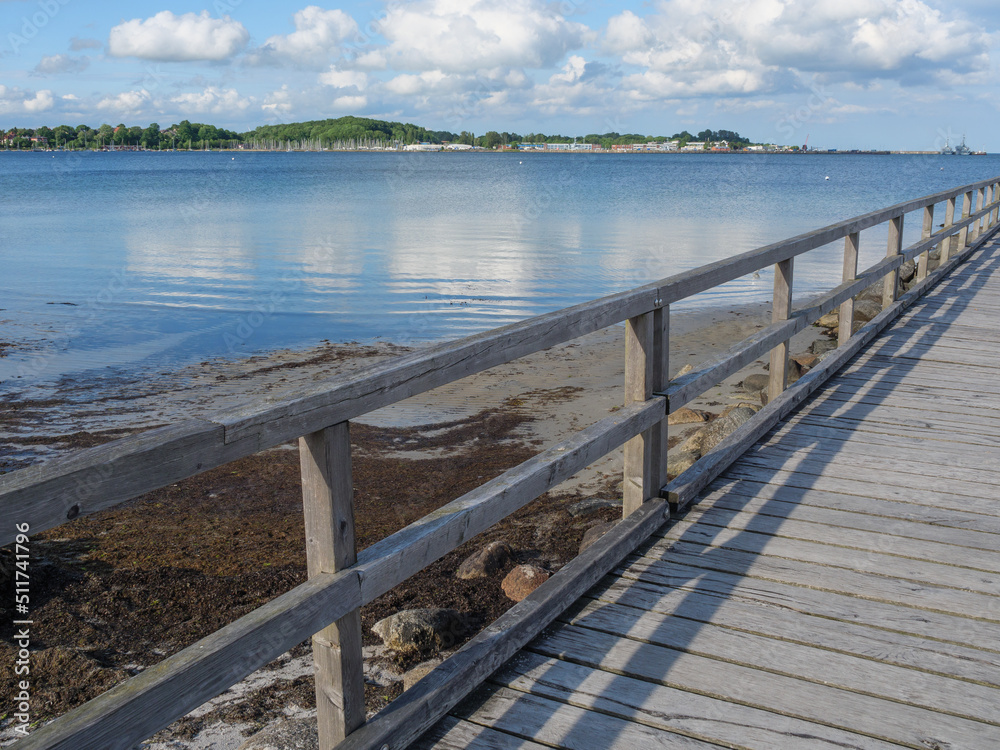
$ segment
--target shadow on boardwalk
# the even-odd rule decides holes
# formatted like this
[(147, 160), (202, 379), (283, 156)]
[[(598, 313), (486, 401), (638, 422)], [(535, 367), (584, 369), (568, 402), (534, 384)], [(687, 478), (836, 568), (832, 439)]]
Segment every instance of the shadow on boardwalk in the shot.
[[(708, 489), (688, 517), (671, 523), (525, 650), (455, 713), (464, 716), (487, 709), (493, 727), (565, 748), (664, 746), (695, 747), (703, 744), (692, 737), (756, 747), (789, 746), (804, 740), (812, 747), (891, 747), (888, 717), (877, 715), (885, 697), (979, 721), (974, 711), (946, 701), (926, 706), (918, 690), (909, 695), (907, 686), (868, 687), (865, 679), (878, 680), (876, 666), (867, 678), (862, 668), (853, 684), (825, 672), (817, 647), (799, 664), (785, 657), (808, 648), (812, 628), (846, 643), (843, 653), (864, 659), (868, 633), (876, 643), (888, 629), (899, 643), (917, 642), (902, 624), (871, 619), (889, 606), (913, 607), (904, 591), (917, 585), (903, 579), (898, 601), (871, 602), (882, 595), (864, 588), (899, 575), (885, 569), (907, 557), (904, 514), (878, 520), (877, 541), (855, 548), (836, 539), (809, 538), (822, 561), (792, 552), (763, 552), (780, 535), (788, 540), (801, 532), (781, 532), (810, 492), (836, 493), (827, 477), (841, 477), (843, 508), (878, 517), (863, 504), (892, 502), (922, 493), (919, 474), (878, 461), (878, 437), (873, 438), (870, 466), (857, 451), (843, 463), (865, 478), (881, 472), (878, 495), (865, 496), (842, 467), (828, 472), (843, 454), (852, 425), (882, 423), (875, 431), (920, 445), (910, 431), (935, 428), (933, 415), (921, 419), (919, 402), (893, 416), (886, 411), (897, 409), (901, 382), (924, 362), (937, 359), (933, 351), (1000, 268), (1000, 240), (994, 238), (906, 313), (785, 421), (813, 408), (806, 430), (779, 425)], [(922, 670), (920, 646), (905, 654), (889, 654), (888, 662)], [(902, 727), (894, 741), (924, 743), (927, 727)], [(868, 357), (866, 372), (876, 373), (863, 384), (844, 372)], [(506, 687), (546, 697), (534, 699), (519, 692), (505, 703), (497, 698)], [(908, 510), (934, 509), (930, 494)], [(905, 398), (918, 402), (920, 389), (903, 388)], [(939, 731), (962, 733), (961, 718)], [(826, 695), (835, 704), (842, 693), (843, 705), (814, 705)], [(686, 703), (697, 704), (700, 716), (686, 714)], [(862, 706), (864, 715), (842, 715), (853, 706)], [(799, 609), (798, 591), (813, 604)], [(854, 607), (862, 600), (868, 614), (860, 617)], [(981, 614), (1000, 622), (999, 610)], [(895, 483), (904, 473), (913, 478), (906, 484)], [(566, 703), (594, 712), (560, 708)], [(806, 738), (800, 733), (811, 728), (819, 733)], [(828, 612), (815, 605), (822, 595)], [(657, 733), (660, 728), (690, 736)], [(920, 619), (920, 608), (905, 616)], [(775, 584), (759, 587), (754, 578)], [(977, 573), (957, 567), (958, 575)], [(837, 528), (816, 524), (816, 531)], [(778, 546), (795, 549), (795, 541)], [(888, 351), (870, 356), (872, 348)]]

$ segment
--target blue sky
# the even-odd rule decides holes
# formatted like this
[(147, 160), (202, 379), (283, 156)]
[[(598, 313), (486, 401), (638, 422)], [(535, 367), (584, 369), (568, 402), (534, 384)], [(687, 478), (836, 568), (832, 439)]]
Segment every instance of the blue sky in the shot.
[(264, 124), (353, 115), (410, 121), (433, 129), (583, 134), (613, 131), (669, 135), (680, 130), (731, 129), (758, 141), (823, 147), (931, 149), (967, 134), (970, 146), (999, 151), (997, 62), (1000, 57), (1000, 5), (993, 0), (970, 0), (960, 5), (931, 0), (660, 0), (611, 4), (594, 0), (507, 0), (367, 0), (318, 5), (240, 0), (162, 1), (0, 0), (0, 126), (173, 123), (185, 118), (240, 130)]

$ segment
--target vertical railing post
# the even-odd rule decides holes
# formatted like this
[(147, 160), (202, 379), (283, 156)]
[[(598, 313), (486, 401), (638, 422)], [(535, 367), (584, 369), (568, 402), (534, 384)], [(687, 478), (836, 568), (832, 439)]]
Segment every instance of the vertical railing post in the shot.
[[(886, 257), (890, 258), (900, 255), (902, 248), (902, 234), (904, 217), (901, 215), (890, 220), (887, 247)], [(883, 282), (883, 309), (889, 306), (896, 301), (899, 279), (899, 268), (897, 267), (887, 274)]]
[[(954, 196), (947, 201), (944, 225), (941, 232), (948, 233), (954, 224), (954, 217), (956, 206), (956, 197)], [(940, 264), (943, 265), (949, 258), (951, 254), (951, 249), (955, 240), (954, 235), (950, 235), (942, 241), (940, 253)]]
[[(843, 282), (855, 280), (857, 273), (860, 233), (856, 232), (848, 235), (845, 239), (843, 270)], [(839, 317), (838, 346), (844, 346), (848, 341), (853, 333), (854, 299), (850, 298), (841, 303)]]
[[(923, 240), (929, 239), (933, 233), (934, 203), (925, 207), (924, 211), (921, 238)], [(929, 249), (920, 254), (918, 258), (916, 273), (916, 278), (918, 282), (925, 279), (928, 273), (929, 253)]]
[[(345, 421), (299, 439), (308, 577), (335, 572), (351, 566), (356, 562), (350, 436), (349, 423)], [(314, 635), (312, 640), (315, 668), (315, 685), (318, 718), (319, 746), (325, 750), (333, 747), (365, 722), (364, 684), (360, 610), (355, 610)]]
[[(669, 316), (668, 309), (658, 309), (629, 319), (626, 328), (625, 365), (625, 404), (648, 401), (655, 392), (666, 389)], [(624, 449), (623, 518), (635, 511), (647, 500), (658, 495), (665, 482), (666, 458), (666, 418), (662, 423), (654, 426), (626, 442)]]
[(1000, 182), (994, 183), (993, 190), (993, 201), (998, 204), (991, 213), (989, 223), (990, 227), (994, 226), (1000, 219)]
[[(653, 367), (653, 391), (663, 393), (669, 387), (669, 351), (670, 313), (669, 306), (662, 306), (653, 311), (654, 360)], [(668, 421), (665, 417), (653, 430), (653, 438), (651, 447), (652, 459), (651, 473), (654, 485), (652, 489), (655, 496), (668, 483), (667, 468), (668, 438)]]
[[(772, 322), (776, 323), (787, 320), (791, 316), (792, 302), (793, 266), (794, 257), (775, 264), (774, 292), (772, 314)], [(771, 350), (770, 357), (770, 372), (768, 392), (769, 402), (782, 394), (787, 385), (787, 366), (790, 341), (786, 340)]]
[[(973, 192), (971, 191), (964, 194), (961, 218), (963, 220), (968, 218), (971, 214), (971, 208)], [(961, 252), (967, 246), (969, 235), (969, 226), (967, 225), (960, 230), (957, 248), (957, 252)]]
[[(981, 217), (972, 224), (969, 240), (970, 244), (975, 242), (981, 233), (983, 226), (983, 218)], [(976, 199), (975, 210), (978, 214), (983, 208), (985, 203), (985, 193), (986, 187), (978, 189)]]

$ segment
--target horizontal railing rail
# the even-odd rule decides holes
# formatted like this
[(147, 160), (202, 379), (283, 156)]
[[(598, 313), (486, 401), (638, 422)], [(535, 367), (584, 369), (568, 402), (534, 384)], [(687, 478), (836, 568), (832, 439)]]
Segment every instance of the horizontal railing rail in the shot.
[[(664, 497), (677, 513), (748, 444), (803, 398), (914, 299), (948, 273), (995, 232), (1000, 211), (1000, 177), (882, 209), (651, 284), (457, 341), (423, 349), (273, 403), (256, 404), (158, 429), (0, 476), (0, 510), (38, 532), (251, 454), (299, 438), (309, 580), (254, 611), (29, 735), (16, 748), (130, 748), (310, 636), (314, 637), (320, 745), (327, 749), (345, 738), (344, 747), (397, 747), (419, 734), (464, 694), (450, 680), (478, 675), (496, 660), (483, 658), (484, 648), (506, 655), (555, 617), (572, 592), (605, 573), (670, 515)], [(621, 322), (626, 322), (625, 407), (361, 552), (354, 549), (349, 420), (424, 391)], [(568, 566), (505, 616), (488, 635), (476, 639), (420, 690), (410, 691), (357, 733), (364, 722), (359, 608), (623, 444), (625, 448), (624, 514), (634, 520), (621, 525), (588, 557)], [(771, 265), (776, 266), (773, 323), (690, 374), (669, 381), (669, 305)], [(666, 473), (666, 416), (770, 351), (769, 405), (688, 471), (668, 483)], [(845, 239), (843, 283), (793, 313), (791, 302), (794, 257)], [(790, 338), (838, 307), (841, 314), (840, 349), (786, 391), (786, 364)], [(889, 223), (887, 256), (861, 274), (856, 271), (860, 232)], [(883, 313), (855, 334), (852, 303), (855, 296), (883, 278)], [(901, 238), (905, 214), (923, 209), (922, 240), (904, 249)], [(917, 285), (897, 301), (897, 274), (908, 260), (917, 260)], [(945, 226), (933, 233), (934, 205), (946, 202)], [(929, 272), (929, 252), (940, 246), (940, 268)], [(954, 217), (961, 196), (962, 215)]]

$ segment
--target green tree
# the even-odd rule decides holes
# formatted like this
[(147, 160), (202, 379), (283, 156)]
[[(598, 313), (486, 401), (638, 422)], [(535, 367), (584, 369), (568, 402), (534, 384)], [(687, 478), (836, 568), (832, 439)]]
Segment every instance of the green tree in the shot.
[(480, 145), (488, 149), (493, 149), (504, 144), (504, 140), (500, 133), (496, 131), (487, 131), (480, 139)]
[(160, 127), (158, 123), (152, 123), (142, 132), (141, 141), (142, 145), (146, 148), (158, 148), (161, 141)]
[(179, 143), (185, 144), (189, 141), (194, 139), (196, 134), (189, 121), (185, 119), (173, 127), (176, 132), (176, 138)]

